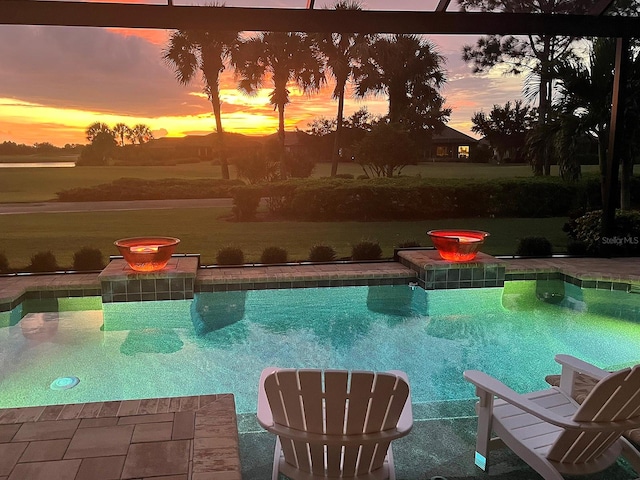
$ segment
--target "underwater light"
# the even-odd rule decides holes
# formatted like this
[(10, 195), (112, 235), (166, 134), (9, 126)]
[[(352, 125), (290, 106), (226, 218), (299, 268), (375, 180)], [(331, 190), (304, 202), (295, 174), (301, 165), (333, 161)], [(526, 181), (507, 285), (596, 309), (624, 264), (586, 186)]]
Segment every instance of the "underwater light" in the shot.
[(54, 380), (50, 385), (50, 389), (55, 390), (63, 390), (70, 389), (76, 386), (80, 382), (79, 378), (74, 376), (68, 377), (60, 377)]

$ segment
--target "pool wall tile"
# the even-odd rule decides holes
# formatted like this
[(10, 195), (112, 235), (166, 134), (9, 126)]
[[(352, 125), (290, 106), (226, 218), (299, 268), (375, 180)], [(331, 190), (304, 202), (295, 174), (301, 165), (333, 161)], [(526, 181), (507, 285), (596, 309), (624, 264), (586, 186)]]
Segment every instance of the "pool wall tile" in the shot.
[(136, 272), (130, 269), (123, 259), (114, 259), (98, 276), (102, 290), (103, 303), (118, 302), (131, 302), (165, 300), (193, 299), (195, 279), (199, 264), (199, 258), (193, 257), (172, 257), (167, 266), (158, 272)]

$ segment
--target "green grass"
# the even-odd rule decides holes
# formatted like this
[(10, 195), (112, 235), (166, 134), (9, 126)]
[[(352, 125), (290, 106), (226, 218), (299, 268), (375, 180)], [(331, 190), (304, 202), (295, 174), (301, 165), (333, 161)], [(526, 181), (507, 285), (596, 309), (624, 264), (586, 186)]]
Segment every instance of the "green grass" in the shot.
[(187, 209), (51, 214), (10, 215), (0, 216), (0, 230), (3, 234), (0, 244), (0, 252), (4, 252), (13, 268), (23, 267), (29, 263), (31, 256), (40, 251), (52, 250), (61, 266), (72, 264), (73, 253), (84, 246), (99, 248), (106, 257), (119, 254), (112, 242), (120, 238), (143, 235), (162, 235), (182, 238), (177, 253), (200, 253), (202, 264), (214, 264), (217, 250), (228, 245), (238, 246), (244, 251), (246, 262), (258, 262), (263, 249), (269, 246), (277, 246), (287, 249), (290, 260), (305, 260), (312, 245), (322, 243), (330, 245), (337, 251), (338, 257), (349, 257), (353, 244), (363, 240), (374, 240), (380, 242), (384, 257), (392, 257), (394, 245), (412, 239), (427, 247), (431, 245), (426, 235), (427, 230), (441, 228), (469, 228), (485, 230), (491, 233), (483, 251), (492, 254), (514, 254), (519, 238), (526, 236), (545, 236), (553, 243), (556, 252), (564, 251), (567, 239), (561, 230), (566, 218), (520, 219), (466, 219), (400, 222), (289, 222), (279, 221), (231, 222), (224, 219), (231, 213), (229, 208), (193, 208)]
[[(110, 182), (123, 177), (149, 179), (176, 178), (221, 178), (219, 166), (206, 162), (169, 166), (145, 167), (86, 167), (64, 168), (1, 168), (0, 173), (0, 203), (52, 201), (56, 199), (56, 192), (72, 188), (91, 186)], [(447, 163), (431, 163), (405, 167), (402, 175), (413, 176), (419, 175), (425, 178), (495, 178), (532, 177), (531, 168), (527, 165), (502, 165)], [(357, 176), (363, 173), (359, 165), (351, 163), (341, 163), (338, 172)], [(321, 163), (316, 165), (313, 176), (330, 176), (330, 163)], [(582, 172), (595, 171), (596, 166), (584, 166)], [(231, 178), (237, 178), (233, 164), (230, 169)], [(552, 173), (557, 176), (557, 167)]]

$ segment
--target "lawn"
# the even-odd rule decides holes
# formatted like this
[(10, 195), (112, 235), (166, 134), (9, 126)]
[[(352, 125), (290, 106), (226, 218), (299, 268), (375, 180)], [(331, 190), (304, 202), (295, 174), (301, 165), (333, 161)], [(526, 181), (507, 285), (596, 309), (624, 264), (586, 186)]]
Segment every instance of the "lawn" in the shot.
[[(491, 233), (484, 250), (492, 254), (514, 254), (519, 238), (527, 236), (543, 236), (549, 239), (558, 253), (566, 250), (567, 237), (561, 230), (566, 218), (520, 219), (501, 219), (487, 218), (402, 222), (302, 222), (262, 221), (241, 223), (229, 221), (231, 208), (193, 208), (187, 209), (50, 214), (0, 215), (0, 251), (6, 255), (12, 268), (25, 267), (36, 252), (52, 250), (61, 266), (71, 266), (74, 253), (84, 246), (99, 248), (106, 257), (118, 254), (112, 242), (119, 238), (142, 235), (167, 235), (182, 238), (179, 253), (200, 253), (203, 264), (214, 264), (217, 251), (224, 246), (235, 245), (244, 250), (246, 262), (258, 262), (263, 248), (277, 245), (286, 249), (291, 260), (305, 260), (312, 245), (320, 243), (331, 245), (340, 257), (349, 257), (352, 245), (363, 240), (377, 240), (383, 249), (383, 256), (390, 258), (397, 243), (413, 240), (423, 245), (431, 245), (425, 233), (428, 229), (455, 227), (482, 229)], [(123, 177), (135, 177), (147, 179), (172, 178), (220, 178), (220, 167), (203, 162), (169, 167), (89, 167), (63, 168), (2, 168), (0, 178), (0, 203), (52, 201), (59, 190), (108, 182)], [(402, 174), (434, 178), (485, 178), (530, 177), (531, 171), (528, 165), (502, 165), (432, 163), (406, 167)], [(340, 164), (339, 173), (362, 174), (360, 166), (353, 164)], [(314, 176), (329, 176), (330, 164), (317, 164)], [(232, 167), (231, 176), (235, 179), (235, 171)]]
[(226, 219), (230, 213), (229, 208), (192, 208), (186, 209), (107, 212), (15, 215), (0, 215), (0, 229), (3, 233), (0, 249), (7, 257), (12, 268), (22, 267), (28, 264), (32, 255), (40, 251), (52, 250), (61, 266), (71, 265), (74, 252), (85, 246), (99, 248), (107, 258), (118, 253), (112, 242), (120, 238), (142, 235), (163, 235), (180, 237), (182, 241), (178, 248), (177, 253), (200, 253), (202, 264), (214, 264), (216, 253), (222, 246), (233, 245), (243, 249), (246, 262), (258, 262), (263, 248), (270, 246), (279, 246), (287, 249), (290, 260), (305, 260), (312, 245), (319, 243), (330, 245), (337, 251), (339, 257), (348, 257), (354, 244), (364, 239), (378, 241), (383, 249), (383, 257), (392, 257), (394, 246), (401, 242), (414, 240), (425, 246), (431, 246), (425, 232), (430, 229), (458, 227), (486, 230), (492, 234), (485, 245), (484, 251), (491, 254), (513, 254), (520, 237), (537, 235), (548, 237), (558, 252), (564, 251), (567, 237), (562, 231), (565, 218), (523, 219), (493, 219), (489, 218), (402, 222), (289, 222), (277, 221), (233, 222)]

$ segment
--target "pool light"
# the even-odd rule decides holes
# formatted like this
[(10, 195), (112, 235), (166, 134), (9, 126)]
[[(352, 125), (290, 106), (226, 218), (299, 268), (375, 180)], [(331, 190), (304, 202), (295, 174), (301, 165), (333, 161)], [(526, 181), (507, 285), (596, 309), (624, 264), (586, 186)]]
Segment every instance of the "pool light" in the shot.
[(72, 376), (67, 377), (60, 377), (56, 379), (51, 383), (50, 388), (52, 390), (65, 390), (70, 389), (76, 386), (80, 381), (78, 377)]
[(117, 240), (114, 244), (127, 263), (133, 270), (143, 272), (151, 272), (160, 270), (166, 266), (180, 240), (173, 237), (135, 237)]

